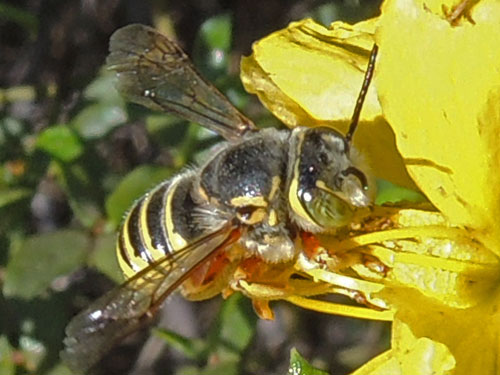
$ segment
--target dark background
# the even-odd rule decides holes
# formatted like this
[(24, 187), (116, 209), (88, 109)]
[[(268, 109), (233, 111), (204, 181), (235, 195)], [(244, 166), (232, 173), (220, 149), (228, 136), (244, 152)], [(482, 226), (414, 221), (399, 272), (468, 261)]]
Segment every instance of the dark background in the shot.
[[(356, 22), (378, 14), (379, 2), (366, 0), (326, 1), (259, 0), (243, 1), (35, 0), (0, 1), (0, 285), (0, 374), (68, 374), (58, 357), (65, 326), (72, 316), (120, 280), (114, 261), (114, 231), (123, 212), (140, 193), (161, 179), (175, 173), (187, 163), (194, 163), (217, 138), (192, 125), (188, 126), (169, 116), (158, 116), (138, 107), (120, 102), (102, 70), (111, 32), (129, 23), (159, 24), (170, 29), (201, 70), (246, 113), (258, 122), (267, 125), (280, 125), (253, 98), (244, 93), (238, 80), (239, 56), (251, 53), (251, 43), (299, 18), (312, 17), (326, 25), (335, 20)], [(287, 374), (290, 347), (294, 347), (313, 364), (333, 374), (349, 373), (389, 345), (386, 325), (304, 311), (285, 304), (275, 304), (276, 320), (272, 322), (257, 321), (247, 300), (240, 299), (232, 301), (250, 327), (244, 332), (250, 336), (236, 353), (235, 369), (220, 373)], [(217, 374), (217, 362), (225, 363), (215, 352), (189, 356), (178, 340), (168, 346), (162, 338), (151, 338), (144, 332), (133, 336), (106, 358), (95, 372), (102, 374)], [(244, 335), (220, 312), (221, 298), (199, 303), (189, 303), (173, 295), (161, 315), (160, 324), (188, 338), (197, 337), (202, 342), (225, 326), (233, 336)], [(205, 42), (209, 33), (218, 33), (231, 39), (222, 66), (209, 62), (210, 51), (219, 46)]]

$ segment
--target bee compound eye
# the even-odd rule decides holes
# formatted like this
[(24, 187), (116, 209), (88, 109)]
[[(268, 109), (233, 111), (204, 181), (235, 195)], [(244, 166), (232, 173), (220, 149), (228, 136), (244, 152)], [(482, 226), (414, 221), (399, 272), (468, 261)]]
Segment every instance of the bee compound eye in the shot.
[(335, 228), (346, 224), (352, 216), (352, 210), (347, 202), (335, 195), (321, 189), (313, 189), (312, 191), (302, 193), (302, 203), (309, 216), (316, 224), (325, 229)]

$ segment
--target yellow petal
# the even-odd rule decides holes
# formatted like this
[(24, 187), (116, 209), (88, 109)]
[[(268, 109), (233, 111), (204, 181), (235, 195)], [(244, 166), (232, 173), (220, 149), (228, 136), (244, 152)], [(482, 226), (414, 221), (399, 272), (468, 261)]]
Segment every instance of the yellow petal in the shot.
[(441, 375), (451, 374), (455, 366), (455, 360), (446, 346), (438, 342), (433, 341), (427, 338), (416, 338), (405, 325), (399, 323), (398, 330), (393, 329), (393, 338), (392, 342), (396, 344), (392, 349), (375, 358), (353, 373), (352, 375)]
[(355, 306), (325, 301), (311, 298), (307, 298), (293, 295), (285, 298), (288, 302), (304, 308), (323, 313), (335, 315), (345, 316), (353, 318), (383, 321), (393, 321), (394, 317), (394, 312), (390, 310), (379, 311), (364, 307)]
[(481, 238), (497, 250), (500, 237), (500, 227), (497, 223), (500, 216), (500, 174), (497, 169), (500, 164), (499, 140), (500, 116), (500, 50), (497, 46), (500, 33), (500, 2), (493, 0), (471, 1), (473, 6), (469, 13), (475, 24), (463, 19), (458, 26), (452, 26), (438, 1), (416, 0), (389, 0), (384, 3), (383, 10), (376, 36), (380, 51), (377, 63), (375, 81), (385, 116), (394, 130), (399, 150), (403, 156), (411, 176), (435, 206), (448, 217), (451, 222), (482, 231)]
[(453, 375), (470, 375), (497, 374), (499, 361), (500, 345), (498, 340), (500, 323), (499, 296), (497, 291), (484, 303), (470, 309), (453, 309), (438, 305), (430, 304), (428, 300), (415, 295), (412, 305), (401, 306), (393, 326), (393, 345), (399, 345), (398, 334), (409, 326), (416, 337), (424, 337), (443, 344), (449, 349), (456, 361), (456, 368)]
[[(288, 126), (318, 126), (323, 125), (336, 127), (342, 132), (346, 132), (361, 87), (369, 56), (373, 43), (373, 33), (377, 20), (373, 19), (353, 26), (343, 23), (335, 23), (328, 29), (309, 20), (292, 23), (288, 28), (274, 33), (254, 44), (253, 55), (242, 60), (242, 81), (249, 92), (256, 93), (264, 104), (281, 120)], [(394, 136), (389, 126), (381, 117), (381, 112), (374, 85), (369, 90), (362, 112), (362, 121), (354, 138), (355, 147), (362, 152), (375, 175), (400, 185), (415, 189), (415, 185), (411, 180), (395, 147)]]
[[(311, 20), (306, 20), (290, 24), (288, 28), (274, 33), (253, 45), (253, 57), (265, 73), (269, 75), (273, 83), (291, 100), (297, 102), (315, 121), (347, 120), (351, 118), (357, 96), (361, 86), (368, 59), (373, 43), (373, 35), (376, 19), (353, 26), (336, 22), (331, 30), (327, 29)], [(382, 113), (373, 87), (369, 92), (362, 112), (366, 119), (373, 119)], [(247, 85), (247, 80), (243, 76), (243, 82)]]

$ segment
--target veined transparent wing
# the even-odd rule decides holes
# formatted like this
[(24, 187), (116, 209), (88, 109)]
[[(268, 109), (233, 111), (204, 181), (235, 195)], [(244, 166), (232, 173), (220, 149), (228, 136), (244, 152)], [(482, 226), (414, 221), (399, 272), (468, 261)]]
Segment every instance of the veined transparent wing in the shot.
[(163, 302), (185, 279), (189, 277), (194, 269), (208, 259), (212, 254), (233, 244), (240, 236), (239, 229), (230, 223), (220, 229), (203, 237), (182, 249), (153, 263), (120, 286), (112, 290), (94, 302), (86, 309), (73, 318), (66, 329), (65, 348), (61, 353), (61, 357), (74, 373), (81, 374), (85, 373), (93, 366), (114, 346), (122, 339), (148, 322), (152, 318)]
[(116, 71), (118, 76), (118, 90), (129, 100), (155, 110), (162, 110), (176, 114), (181, 117), (200, 124), (218, 133), (228, 140), (233, 141), (240, 139), (243, 134), (250, 130), (256, 130), (256, 126), (236, 109), (213, 85), (202, 78), (187, 56), (177, 44), (152, 28), (138, 24), (132, 24), (117, 30), (110, 39), (110, 53), (107, 59), (108, 68)]

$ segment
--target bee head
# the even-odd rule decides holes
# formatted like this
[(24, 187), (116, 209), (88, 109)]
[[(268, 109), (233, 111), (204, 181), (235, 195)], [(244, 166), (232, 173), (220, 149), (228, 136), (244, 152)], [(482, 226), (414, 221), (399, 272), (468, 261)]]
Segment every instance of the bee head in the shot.
[(311, 231), (320, 231), (331, 230), (347, 224), (351, 219), (356, 208), (370, 206), (371, 200), (370, 187), (366, 176), (352, 159), (351, 154), (356, 155), (343, 135), (330, 128), (315, 128), (296, 132), (295, 139), (292, 144), (296, 151), (296, 157), (293, 168), (289, 194), (290, 204), (296, 220), (305, 229)]

